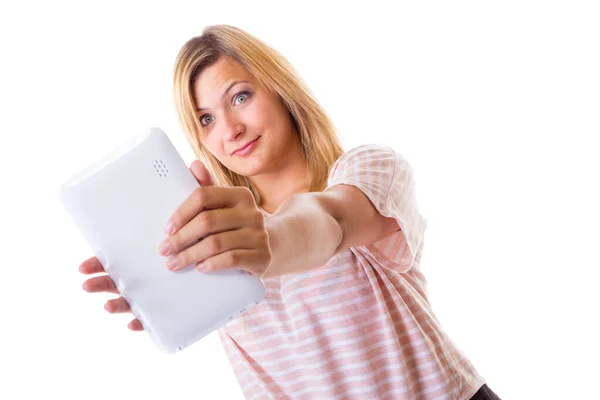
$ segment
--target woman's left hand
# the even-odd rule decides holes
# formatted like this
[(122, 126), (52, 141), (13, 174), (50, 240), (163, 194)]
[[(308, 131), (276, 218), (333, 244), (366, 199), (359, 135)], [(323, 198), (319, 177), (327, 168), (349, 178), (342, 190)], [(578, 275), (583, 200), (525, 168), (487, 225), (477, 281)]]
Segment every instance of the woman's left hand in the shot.
[[(173, 229), (159, 247), (159, 253), (169, 257), (165, 263), (170, 270), (175, 271), (193, 264), (198, 270), (205, 272), (233, 268), (242, 269), (260, 277), (269, 268), (272, 256), (263, 215), (257, 206), (251, 191), (244, 187), (221, 187), (204, 185), (195, 190), (172, 215), (169, 222), (173, 222)], [(200, 165), (190, 168), (199, 182), (206, 173), (205, 167), (197, 161)], [(160, 252), (161, 246), (168, 248), (166, 252)]]

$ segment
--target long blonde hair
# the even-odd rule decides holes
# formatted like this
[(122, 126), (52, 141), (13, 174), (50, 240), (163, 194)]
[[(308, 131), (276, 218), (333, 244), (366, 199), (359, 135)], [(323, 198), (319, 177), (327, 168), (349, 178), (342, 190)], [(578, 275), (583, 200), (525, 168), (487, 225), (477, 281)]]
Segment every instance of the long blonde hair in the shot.
[(200, 141), (200, 134), (202, 127), (196, 115), (193, 93), (193, 84), (203, 69), (212, 65), (222, 56), (229, 56), (247, 69), (261, 85), (279, 96), (289, 111), (301, 141), (304, 153), (312, 178), (310, 191), (321, 191), (326, 187), (327, 179), (330, 169), (334, 163), (343, 153), (334, 125), (307, 86), (293, 67), (281, 54), (260, 40), (241, 29), (227, 25), (213, 25), (205, 28), (201, 35), (188, 40), (178, 53), (174, 67), (173, 82), (174, 103), (184, 132), (197, 158), (203, 162), (219, 184), (226, 186), (246, 186), (252, 191), (257, 205), (261, 205), (261, 198), (257, 190), (247, 178), (230, 170), (217, 160)]

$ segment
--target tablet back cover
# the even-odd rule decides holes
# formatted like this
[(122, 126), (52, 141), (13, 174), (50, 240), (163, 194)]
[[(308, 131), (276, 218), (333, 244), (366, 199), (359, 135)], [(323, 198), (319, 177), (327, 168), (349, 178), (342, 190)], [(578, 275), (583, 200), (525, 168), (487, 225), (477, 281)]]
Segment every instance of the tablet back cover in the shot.
[(63, 205), (124, 298), (129, 302), (132, 312), (140, 321), (158, 347), (166, 353), (174, 353), (197, 341), (264, 300), (265, 288), (260, 278), (240, 269), (231, 269), (206, 273), (199, 272), (190, 265), (176, 272), (169, 271), (165, 266), (165, 257), (157, 253), (157, 246), (165, 238), (164, 227), (168, 219), (181, 204), (199, 185), (195, 178), (165, 133), (157, 128), (150, 128), (109, 153), (105, 157), (74, 176), (61, 186), (60, 195)]

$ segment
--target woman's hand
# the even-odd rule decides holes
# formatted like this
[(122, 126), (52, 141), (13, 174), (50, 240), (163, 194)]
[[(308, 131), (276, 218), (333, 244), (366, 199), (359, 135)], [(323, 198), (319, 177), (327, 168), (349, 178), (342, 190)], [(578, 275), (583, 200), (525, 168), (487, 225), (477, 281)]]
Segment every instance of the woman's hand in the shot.
[[(86, 291), (91, 293), (98, 292), (105, 292), (117, 294), (120, 294), (113, 280), (106, 274), (100, 276), (94, 277), (87, 280), (83, 283), (82, 288)], [(91, 257), (83, 262), (79, 267), (80, 272), (87, 275), (106, 272), (97, 257)], [(120, 313), (131, 312), (129, 304), (123, 297), (118, 297), (120, 298), (108, 300), (104, 306), (105, 310), (111, 313)], [(139, 320), (135, 318), (128, 324), (128, 328), (134, 331), (140, 331), (145, 330)]]
[[(166, 233), (171, 222), (172, 230), (159, 247), (159, 253), (165, 256), (169, 256), (165, 263), (170, 270), (174, 271), (194, 264), (198, 270), (205, 272), (233, 268), (240, 268), (258, 276), (262, 275), (269, 267), (272, 257), (263, 215), (257, 206), (250, 190), (244, 187), (229, 187), (201, 186), (190, 195), (172, 215), (165, 229)], [(203, 172), (199, 169), (193, 173), (198, 178), (196, 174)]]

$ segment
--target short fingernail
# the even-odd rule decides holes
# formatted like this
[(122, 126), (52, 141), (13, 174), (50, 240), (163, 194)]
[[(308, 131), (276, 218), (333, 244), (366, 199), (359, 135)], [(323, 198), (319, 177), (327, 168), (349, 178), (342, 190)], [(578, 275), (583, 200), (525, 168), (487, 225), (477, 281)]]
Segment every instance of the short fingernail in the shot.
[(169, 254), (170, 250), (168, 240), (165, 239), (163, 242), (161, 242), (158, 248), (158, 250), (160, 254), (165, 256)]
[(174, 229), (174, 225), (173, 221), (169, 220), (165, 228), (165, 232), (167, 235), (171, 235), (173, 233)]
[(206, 265), (201, 262), (199, 262), (196, 264), (196, 268), (198, 271), (205, 272), (209, 270), (209, 269)]
[(175, 269), (178, 265), (177, 258), (176, 260), (175, 256), (172, 256), (167, 259), (166, 264), (167, 268), (171, 270)]

